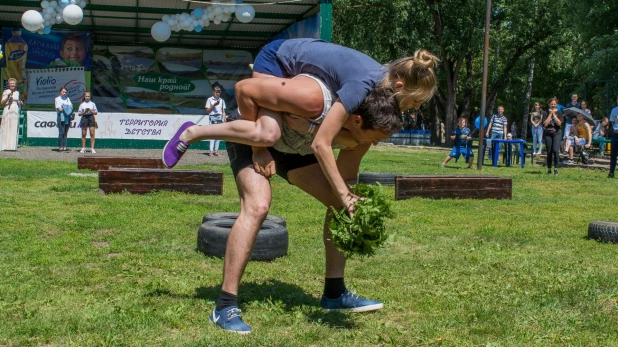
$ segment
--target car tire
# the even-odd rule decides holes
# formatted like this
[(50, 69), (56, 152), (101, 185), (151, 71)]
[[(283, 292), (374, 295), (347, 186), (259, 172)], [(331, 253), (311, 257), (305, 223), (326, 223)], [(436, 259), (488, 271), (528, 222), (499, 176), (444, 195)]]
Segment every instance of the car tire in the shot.
[(618, 222), (594, 221), (589, 223), (588, 234), (588, 238), (596, 240), (611, 243), (618, 243)]
[[(250, 259), (253, 260), (272, 260), (287, 254), (288, 246), (288, 231), (284, 226), (266, 220), (262, 225), (257, 235)], [(198, 250), (209, 256), (221, 257), (225, 256), (227, 241), (231, 228), (236, 219), (216, 219), (214, 220), (208, 220), (199, 227), (197, 241)]]

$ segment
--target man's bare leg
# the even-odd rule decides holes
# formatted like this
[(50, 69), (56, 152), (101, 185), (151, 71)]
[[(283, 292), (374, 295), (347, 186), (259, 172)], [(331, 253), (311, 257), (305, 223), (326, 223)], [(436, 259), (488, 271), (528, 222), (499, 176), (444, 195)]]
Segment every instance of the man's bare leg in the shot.
[(268, 180), (254, 171), (253, 168), (248, 167), (241, 170), (237, 175), (236, 182), (240, 198), (241, 206), (240, 213), (229, 234), (224, 262), (224, 272), (222, 290), (237, 296), (240, 281), (247, 263), (250, 257), (255, 240), (259, 230), (268, 213), (271, 200), (271, 190)]
[[(321, 307), (327, 310), (340, 311), (361, 312), (377, 310), (383, 308), (382, 302), (362, 298), (348, 291), (345, 286), (344, 279), (346, 259), (343, 253), (339, 251), (333, 243), (329, 240), (332, 236), (328, 227), (331, 217), (330, 212), (328, 209), (323, 227), (323, 240), (325, 248), (325, 281), (324, 294), (320, 302)], [(326, 178), (318, 163), (308, 166), (293, 170), (288, 173), (289, 181), (318, 200), (327, 207), (332, 206), (336, 208), (341, 206), (339, 199), (334, 195)]]

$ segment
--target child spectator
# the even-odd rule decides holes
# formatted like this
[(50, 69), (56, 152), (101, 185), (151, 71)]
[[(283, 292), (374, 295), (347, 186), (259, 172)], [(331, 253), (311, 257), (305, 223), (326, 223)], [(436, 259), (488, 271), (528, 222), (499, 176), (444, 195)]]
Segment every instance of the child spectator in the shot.
[(467, 123), (466, 119), (462, 117), (463, 118), (459, 118), (458, 123), (459, 127), (452, 132), (451, 138), (454, 142), (454, 145), (449, 155), (445, 158), (444, 162), (439, 166), (443, 168), (451, 159), (455, 158), (457, 161), (462, 153), (468, 163), (468, 169), (472, 169), (474, 159), (474, 155), (470, 147), (470, 143), (472, 139), (470, 129), (466, 127)]
[(65, 35), (62, 40), (60, 52), (60, 58), (56, 59), (49, 64), (49, 67), (53, 67), (57, 68), (64, 67), (81, 67), (86, 56), (85, 51), (84, 36), (78, 33), (70, 33)]

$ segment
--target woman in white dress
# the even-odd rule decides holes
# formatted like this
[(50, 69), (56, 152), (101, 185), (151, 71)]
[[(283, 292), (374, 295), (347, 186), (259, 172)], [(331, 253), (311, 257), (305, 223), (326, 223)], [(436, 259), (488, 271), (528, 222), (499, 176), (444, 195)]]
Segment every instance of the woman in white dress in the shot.
[(17, 80), (11, 77), (8, 81), (9, 88), (3, 91), (1, 100), (1, 103), (4, 107), (2, 114), (2, 123), (0, 129), (0, 150), (9, 151), (7, 150), (14, 151), (17, 149), (19, 119), (22, 101), (19, 100), (19, 93), (17, 90)]

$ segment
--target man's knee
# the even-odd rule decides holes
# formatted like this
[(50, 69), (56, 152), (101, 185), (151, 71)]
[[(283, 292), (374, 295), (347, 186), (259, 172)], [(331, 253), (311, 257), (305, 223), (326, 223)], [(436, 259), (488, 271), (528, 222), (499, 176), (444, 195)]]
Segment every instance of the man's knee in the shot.
[(254, 201), (254, 202), (243, 204), (242, 208), (240, 213), (250, 218), (255, 219), (261, 221), (265, 220), (270, 208), (270, 203), (267, 201)]

